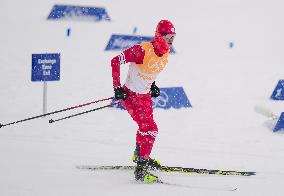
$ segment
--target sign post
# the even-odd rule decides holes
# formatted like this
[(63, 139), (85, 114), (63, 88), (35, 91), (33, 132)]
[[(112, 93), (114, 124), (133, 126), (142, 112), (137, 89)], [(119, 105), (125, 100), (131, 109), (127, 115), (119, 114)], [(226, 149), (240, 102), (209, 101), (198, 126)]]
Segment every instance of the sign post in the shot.
[(47, 83), (45, 80), (43, 83), (43, 114), (46, 114), (47, 112)]
[(51, 54), (32, 54), (32, 74), (31, 81), (35, 82), (38, 81), (43, 82), (43, 114), (47, 114), (47, 82), (50, 81), (59, 81), (60, 79), (60, 54), (58, 53), (53, 53)]

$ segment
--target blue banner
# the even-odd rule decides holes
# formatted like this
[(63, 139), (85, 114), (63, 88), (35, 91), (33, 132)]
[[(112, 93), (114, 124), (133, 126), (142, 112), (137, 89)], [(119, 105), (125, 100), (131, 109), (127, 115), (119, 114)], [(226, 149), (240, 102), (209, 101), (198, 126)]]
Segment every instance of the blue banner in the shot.
[(271, 96), (271, 99), (276, 100), (284, 100), (284, 80), (279, 80), (279, 81), (276, 87)]
[[(143, 36), (125, 35), (121, 35), (113, 34), (110, 39), (105, 49), (105, 51), (114, 50), (124, 50), (136, 44), (138, 44), (142, 42), (149, 42), (153, 40), (153, 37), (147, 36)], [(173, 47), (171, 47), (171, 49), (170, 53), (176, 53)]]
[(85, 7), (79, 6), (61, 5), (54, 5), (47, 19), (50, 20), (60, 20), (69, 19), (80, 20), (84, 20), (97, 21), (95, 22), (102, 21), (109, 21), (111, 20), (105, 8), (95, 7)]
[[(159, 108), (166, 109), (175, 108), (173, 109), (187, 108), (192, 107), (188, 98), (183, 88), (181, 87), (174, 87), (170, 88), (160, 88), (160, 96), (156, 98), (152, 98), (153, 109), (154, 108)], [(121, 104), (119, 104), (114, 107), (121, 109), (125, 109), (124, 108)], [(114, 99), (113, 98), (112, 103), (116, 102), (116, 99)]]
[(58, 53), (54, 53), (52, 54), (32, 54), (32, 75), (31, 80), (34, 81), (56, 81), (60, 80), (60, 54)]
[(280, 131), (284, 131), (284, 112), (282, 112), (280, 118), (278, 120), (277, 124), (275, 126), (273, 131), (275, 132)]

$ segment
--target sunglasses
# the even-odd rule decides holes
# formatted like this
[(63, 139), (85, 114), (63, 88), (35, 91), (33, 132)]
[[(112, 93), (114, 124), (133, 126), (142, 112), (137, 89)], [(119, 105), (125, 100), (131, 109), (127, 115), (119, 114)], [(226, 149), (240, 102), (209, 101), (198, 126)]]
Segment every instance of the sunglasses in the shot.
[(170, 39), (174, 39), (176, 35), (177, 34), (166, 34), (162, 36), (166, 37), (164, 38)]

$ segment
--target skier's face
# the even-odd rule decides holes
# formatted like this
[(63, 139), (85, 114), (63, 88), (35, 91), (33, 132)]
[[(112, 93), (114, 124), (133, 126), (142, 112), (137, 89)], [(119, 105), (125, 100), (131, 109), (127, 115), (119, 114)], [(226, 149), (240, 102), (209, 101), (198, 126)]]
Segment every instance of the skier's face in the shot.
[(176, 35), (177, 34), (167, 34), (163, 35), (164, 40), (168, 43), (167, 44), (171, 46)]

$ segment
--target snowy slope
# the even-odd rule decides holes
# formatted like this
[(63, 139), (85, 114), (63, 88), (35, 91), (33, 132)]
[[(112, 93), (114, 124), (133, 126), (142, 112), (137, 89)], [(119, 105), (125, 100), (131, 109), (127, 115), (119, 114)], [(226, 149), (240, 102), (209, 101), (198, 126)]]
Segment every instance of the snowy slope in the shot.
[[(0, 123), (6, 123), (40, 114), (42, 110), (42, 83), (30, 81), (31, 75), (31, 53), (61, 52), (61, 82), (48, 82), (48, 112), (88, 102), (113, 95), (110, 59), (119, 52), (105, 52), (104, 48), (112, 34), (131, 34), (134, 28), (138, 28), (137, 34), (149, 36), (153, 35), (156, 23), (161, 19), (171, 19), (176, 26), (177, 36), (174, 44), (177, 54), (171, 55), (166, 69), (159, 77), (157, 83), (161, 87), (183, 86), (194, 108), (175, 110), (155, 110), (154, 114), (159, 128), (159, 134), (151, 155), (165, 164), (192, 167), (256, 171), (258, 175), (251, 177), (226, 177), (171, 174), (159, 174), (166, 181), (194, 186), (217, 187), (238, 187), (238, 191), (232, 193), (216, 190), (192, 189), (159, 185), (145, 185), (136, 183), (133, 179), (133, 174), (129, 172), (93, 172), (76, 170), (75, 166), (83, 164), (106, 165), (130, 165), (135, 141), (136, 126), (125, 111), (106, 109), (52, 124), (48, 123), (49, 117), (5, 127), (0, 129), (0, 195), (10, 196), (19, 195), (23, 196), (38, 195), (45, 196), (56, 195), (138, 195), (153, 194), (174, 195), (284, 195), (282, 187), (284, 175), (284, 143), (283, 133), (273, 133), (270, 128), (274, 122), (252, 111), (255, 104), (259, 104), (269, 108), (279, 115), (284, 109), (284, 103), (280, 101), (276, 102), (268, 99), (279, 79), (284, 79), (283, 72), (284, 61), (282, 53), (284, 27), (281, 26), (284, 16), (283, 9), (284, 3), (280, 1), (232, 0), (197, 0), (169, 2), (158, 0), (154, 2), (148, 0), (142, 1), (87, 1), (61, 0), (60, 4), (69, 4), (105, 7), (113, 22), (102, 23), (62, 21), (63, 22), (47, 21), (46, 18), (55, 2), (47, 0), (39, 2), (35, 0), (19, 1), (1, 0), (0, 5)], [(94, 108), (96, 106), (88, 106), (84, 108), (52, 116), (56, 118)], [(66, 36), (66, 28), (71, 28), (71, 37)], [(127, 64), (122, 69), (122, 76), (126, 76)], [(229, 47), (230, 42), (234, 42), (234, 48)]]

